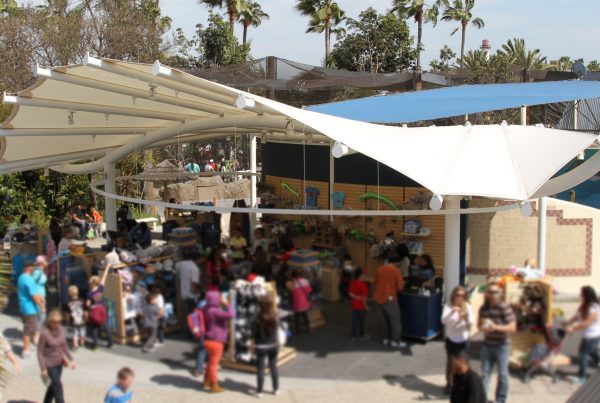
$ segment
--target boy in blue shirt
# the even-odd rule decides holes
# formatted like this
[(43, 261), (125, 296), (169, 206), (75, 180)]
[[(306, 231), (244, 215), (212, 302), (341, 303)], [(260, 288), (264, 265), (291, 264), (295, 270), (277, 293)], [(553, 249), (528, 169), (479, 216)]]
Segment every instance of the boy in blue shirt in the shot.
[(31, 262), (27, 262), (24, 267), (23, 273), (19, 276), (17, 284), (19, 307), (24, 326), (23, 333), (23, 347), (22, 356), (25, 360), (30, 354), (30, 344), (32, 340), (35, 340), (38, 334), (38, 314), (45, 312), (45, 301), (40, 292), (40, 288), (33, 277), (34, 266)]
[(117, 375), (117, 383), (110, 388), (107, 392), (104, 402), (107, 403), (128, 403), (132, 402), (132, 392), (130, 389), (133, 383), (134, 379), (134, 373), (131, 369), (127, 367), (122, 367), (119, 371)]

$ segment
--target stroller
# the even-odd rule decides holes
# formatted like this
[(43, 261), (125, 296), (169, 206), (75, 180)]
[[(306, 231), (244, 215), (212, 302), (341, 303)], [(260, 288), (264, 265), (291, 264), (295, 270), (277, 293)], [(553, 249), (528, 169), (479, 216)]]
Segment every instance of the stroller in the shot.
[(555, 359), (559, 356), (565, 340), (566, 332), (562, 326), (554, 325), (548, 325), (539, 329), (544, 336), (545, 344), (537, 344), (533, 346), (529, 354), (528, 361), (528, 369), (525, 373), (523, 381), (527, 384), (535, 372), (541, 370), (552, 376), (552, 382), (555, 383), (557, 379), (557, 369), (555, 363)]

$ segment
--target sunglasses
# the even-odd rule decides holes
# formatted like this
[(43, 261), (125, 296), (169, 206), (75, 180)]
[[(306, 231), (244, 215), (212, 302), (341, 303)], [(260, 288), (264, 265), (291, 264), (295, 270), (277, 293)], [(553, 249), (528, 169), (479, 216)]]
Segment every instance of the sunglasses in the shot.
[(502, 291), (498, 290), (488, 290), (488, 293), (491, 294), (498, 294)]

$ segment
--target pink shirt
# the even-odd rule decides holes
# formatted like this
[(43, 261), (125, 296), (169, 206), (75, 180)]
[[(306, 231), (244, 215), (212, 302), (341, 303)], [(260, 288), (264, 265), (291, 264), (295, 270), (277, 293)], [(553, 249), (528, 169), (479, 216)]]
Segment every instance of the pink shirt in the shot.
[(307, 279), (302, 278), (292, 280), (292, 308), (294, 312), (303, 312), (309, 310), (311, 305), (308, 298), (312, 290), (310, 284)]

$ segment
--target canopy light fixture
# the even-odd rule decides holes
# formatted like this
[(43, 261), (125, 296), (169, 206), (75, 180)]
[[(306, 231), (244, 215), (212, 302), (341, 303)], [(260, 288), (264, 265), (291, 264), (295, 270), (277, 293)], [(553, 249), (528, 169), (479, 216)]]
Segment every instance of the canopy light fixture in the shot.
[(156, 76), (159, 76), (170, 77), (172, 72), (172, 69), (168, 67), (163, 65), (157, 59), (153, 65), (152, 70), (152, 74)]
[(431, 198), (429, 205), (429, 206), (432, 210), (437, 211), (441, 210), (444, 201), (443, 196), (436, 194)]
[(83, 65), (97, 67), (101, 67), (102, 65), (102, 60), (98, 58), (91, 56), (89, 52), (88, 52), (84, 58), (83, 61)]
[(338, 141), (336, 141), (333, 146), (331, 152), (333, 157), (336, 158), (340, 158), (348, 154), (349, 152), (349, 147), (346, 145)]
[(530, 202), (529, 201), (525, 201), (520, 204), (520, 208), (521, 216), (526, 217), (531, 217), (533, 213), (533, 208)]
[(254, 99), (246, 97), (244, 93), (240, 93), (236, 100), (235, 105), (238, 109), (251, 109), (256, 107), (256, 102)]

